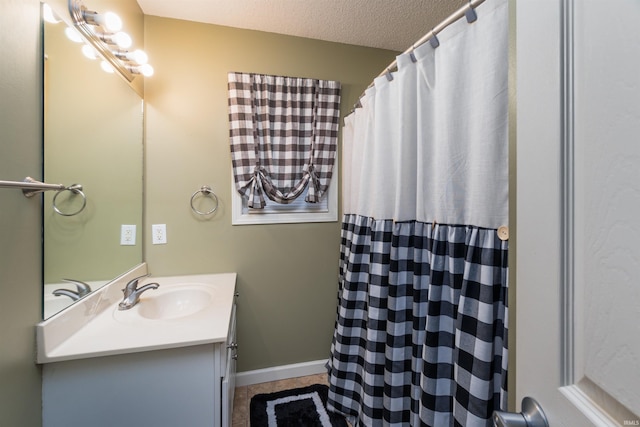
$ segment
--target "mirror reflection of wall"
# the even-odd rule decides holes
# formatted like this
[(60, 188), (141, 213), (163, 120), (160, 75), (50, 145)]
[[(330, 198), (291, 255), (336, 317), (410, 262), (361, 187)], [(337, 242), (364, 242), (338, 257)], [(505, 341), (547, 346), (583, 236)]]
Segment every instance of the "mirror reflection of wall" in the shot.
[[(65, 34), (66, 25), (63, 21), (56, 24), (44, 22), (45, 67), (44, 72), (44, 174), (45, 182), (82, 184), (87, 201), (86, 208), (75, 216), (63, 216), (56, 213), (51, 205), (55, 192), (46, 192), (44, 200), (44, 319), (73, 301), (67, 296), (52, 296), (50, 292), (57, 288), (76, 289), (73, 284), (62, 282), (64, 278), (84, 281), (97, 288), (142, 261), (143, 121), (143, 101), (119, 75), (105, 73), (100, 66), (100, 59), (90, 60), (82, 54), (83, 43), (72, 42)], [(136, 225), (135, 245), (121, 245), (121, 225)], [(67, 204), (70, 194), (60, 194), (56, 203), (63, 212), (76, 210), (77, 204)]]

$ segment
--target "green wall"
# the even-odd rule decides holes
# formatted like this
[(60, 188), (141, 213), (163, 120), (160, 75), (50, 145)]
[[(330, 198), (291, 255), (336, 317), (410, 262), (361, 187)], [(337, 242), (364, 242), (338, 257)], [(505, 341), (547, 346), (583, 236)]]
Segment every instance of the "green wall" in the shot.
[[(156, 71), (155, 75), (145, 81), (146, 119), (145, 258), (153, 275), (163, 275), (234, 271), (238, 273), (238, 311), (239, 371), (244, 371), (328, 358), (336, 310), (340, 222), (307, 224), (231, 226), (231, 165), (228, 134), (227, 72), (236, 71), (336, 80), (342, 83), (342, 117), (349, 112), (359, 96), (376, 75), (394, 59), (395, 52), (156, 17), (145, 16), (145, 48)], [(191, 195), (204, 184), (211, 185), (221, 201), (219, 209), (210, 220), (193, 214), (188, 206)], [(150, 224), (167, 224), (167, 245), (151, 245)]]
[[(35, 325), (41, 318), (41, 205), (39, 197), (28, 199), (17, 189), (0, 189), (0, 420), (0, 426), (33, 427), (41, 425), (41, 372), (35, 363)], [(41, 178), (42, 153), (41, 148), (41, 72), (42, 62), (40, 54), (40, 3), (36, 0), (3, 0), (0, 4), (0, 79), (0, 179), (21, 181), (27, 176)]]

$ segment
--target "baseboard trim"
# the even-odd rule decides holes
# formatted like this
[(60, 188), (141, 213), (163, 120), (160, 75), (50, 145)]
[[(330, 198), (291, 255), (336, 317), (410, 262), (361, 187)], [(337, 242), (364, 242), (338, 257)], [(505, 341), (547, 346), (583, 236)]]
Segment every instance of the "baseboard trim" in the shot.
[(236, 373), (235, 381), (236, 387), (245, 386), (261, 383), (299, 377), (302, 376), (313, 375), (327, 372), (325, 366), (328, 360), (318, 360), (294, 364), (277, 366), (268, 368)]

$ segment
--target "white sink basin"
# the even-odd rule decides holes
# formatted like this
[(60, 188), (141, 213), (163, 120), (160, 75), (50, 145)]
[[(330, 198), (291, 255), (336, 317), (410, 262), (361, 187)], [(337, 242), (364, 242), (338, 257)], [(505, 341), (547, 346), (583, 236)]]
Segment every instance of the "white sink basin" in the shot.
[(154, 296), (150, 290), (148, 297), (138, 303), (138, 314), (144, 318), (153, 319), (166, 319), (164, 320), (179, 318), (194, 314), (208, 307), (211, 303), (213, 297), (211, 291), (192, 286), (175, 287), (165, 292)]
[(212, 307), (214, 302), (215, 290), (205, 284), (191, 283), (173, 284), (165, 286), (161, 283), (159, 288), (155, 290), (147, 290), (141, 295), (140, 300), (135, 306), (127, 310), (114, 309), (114, 318), (118, 321), (128, 323), (143, 321), (159, 321), (181, 319), (191, 316), (196, 316)]

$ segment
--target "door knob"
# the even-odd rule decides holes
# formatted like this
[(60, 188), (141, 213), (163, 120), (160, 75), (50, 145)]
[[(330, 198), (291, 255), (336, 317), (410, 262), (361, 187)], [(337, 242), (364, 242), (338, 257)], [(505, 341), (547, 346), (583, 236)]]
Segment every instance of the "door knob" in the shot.
[(549, 427), (549, 426), (546, 416), (538, 402), (532, 398), (528, 397), (524, 397), (522, 401), (522, 413), (514, 413), (499, 411), (494, 411), (493, 416), (494, 425), (497, 427)]

